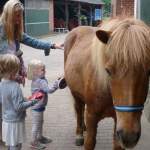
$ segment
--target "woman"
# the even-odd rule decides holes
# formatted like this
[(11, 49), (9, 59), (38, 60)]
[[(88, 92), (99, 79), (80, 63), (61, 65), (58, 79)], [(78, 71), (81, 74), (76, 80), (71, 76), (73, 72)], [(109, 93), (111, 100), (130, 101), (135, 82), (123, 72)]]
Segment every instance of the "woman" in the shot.
[[(48, 55), (51, 47), (53, 49), (59, 48), (57, 49), (62, 49), (62, 47), (56, 44), (52, 44), (47, 42), (44, 42), (29, 36), (25, 33), (23, 31), (23, 7), (22, 3), (18, 0), (8, 0), (4, 7), (2, 14), (0, 18), (0, 54), (4, 54), (9, 53), (17, 55), (21, 60), (22, 63), (22, 59), (20, 55), (20, 43), (39, 49), (43, 49), (45, 53), (45, 55)], [(24, 67), (22, 67), (22, 72), (21, 70), (22, 75), (24, 73), (23, 71)], [(22, 64), (23, 66), (23, 63)]]
[[(48, 55), (51, 48), (52, 49), (62, 49), (62, 46), (59, 46), (59, 45), (41, 41), (32, 37), (28, 36), (25, 32), (24, 34), (23, 23), (23, 11), (24, 9), (22, 3), (18, 0), (8, 0), (4, 6), (4, 8), (0, 18), (0, 54), (5, 54), (10, 53), (16, 55), (20, 59), (21, 65), (21, 69), (19, 72), (18, 79), (17, 77), (18, 82), (24, 84), (26, 73), (23, 61), (21, 54), (20, 47), (20, 43), (39, 49), (43, 49), (46, 55)], [(1, 127), (1, 122), (0, 125)]]

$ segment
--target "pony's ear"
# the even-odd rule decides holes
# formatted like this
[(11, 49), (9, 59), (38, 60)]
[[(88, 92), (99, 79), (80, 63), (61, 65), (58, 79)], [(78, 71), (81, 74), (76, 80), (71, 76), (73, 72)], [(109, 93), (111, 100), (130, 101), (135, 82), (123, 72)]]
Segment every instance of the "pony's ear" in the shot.
[(105, 44), (107, 44), (108, 41), (110, 36), (111, 32), (102, 30), (98, 30), (97, 32), (96, 30), (96, 35), (99, 40)]

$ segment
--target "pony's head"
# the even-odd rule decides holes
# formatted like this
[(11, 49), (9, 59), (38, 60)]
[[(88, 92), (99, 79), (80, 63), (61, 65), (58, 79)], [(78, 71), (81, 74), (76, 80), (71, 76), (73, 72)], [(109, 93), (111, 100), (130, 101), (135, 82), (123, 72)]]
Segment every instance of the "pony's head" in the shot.
[(101, 54), (104, 68), (107, 73), (109, 81), (108, 84), (109, 85), (113, 101), (114, 108), (116, 112), (117, 121), (116, 130), (116, 135), (119, 141), (123, 147), (128, 148), (134, 147), (137, 143), (140, 137), (141, 133), (141, 123), (140, 123), (143, 106), (147, 96), (149, 79), (150, 63), (150, 34), (149, 27), (147, 26), (141, 21), (129, 18), (124, 20), (120, 21), (113, 22), (109, 30), (105, 31), (100, 29), (101, 30), (96, 31), (96, 37), (102, 42), (98, 42), (103, 46), (103, 49), (99, 50)]

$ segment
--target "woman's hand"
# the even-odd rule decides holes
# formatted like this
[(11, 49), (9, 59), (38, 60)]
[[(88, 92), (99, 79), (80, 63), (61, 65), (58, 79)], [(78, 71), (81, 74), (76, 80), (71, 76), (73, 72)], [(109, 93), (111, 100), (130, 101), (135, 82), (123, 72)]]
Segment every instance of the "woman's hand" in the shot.
[(59, 44), (61, 45), (55, 44), (53, 46), (54, 49), (62, 49), (63, 51), (64, 47), (64, 44)]

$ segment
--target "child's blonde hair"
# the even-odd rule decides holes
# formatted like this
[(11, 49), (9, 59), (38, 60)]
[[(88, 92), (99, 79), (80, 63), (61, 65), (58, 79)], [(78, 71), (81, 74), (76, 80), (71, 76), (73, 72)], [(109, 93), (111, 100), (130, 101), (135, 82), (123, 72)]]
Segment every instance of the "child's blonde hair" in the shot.
[(35, 71), (41, 67), (45, 67), (45, 64), (40, 60), (34, 59), (30, 61), (28, 65), (27, 73), (27, 77), (30, 81), (31, 80), (35, 77), (34, 76)]
[(4, 77), (9, 75), (12, 74), (17, 74), (18, 70), (19, 72), (20, 66), (20, 62), (19, 60), (15, 55), (11, 54), (3, 54), (5, 55), (0, 55), (0, 77)]

